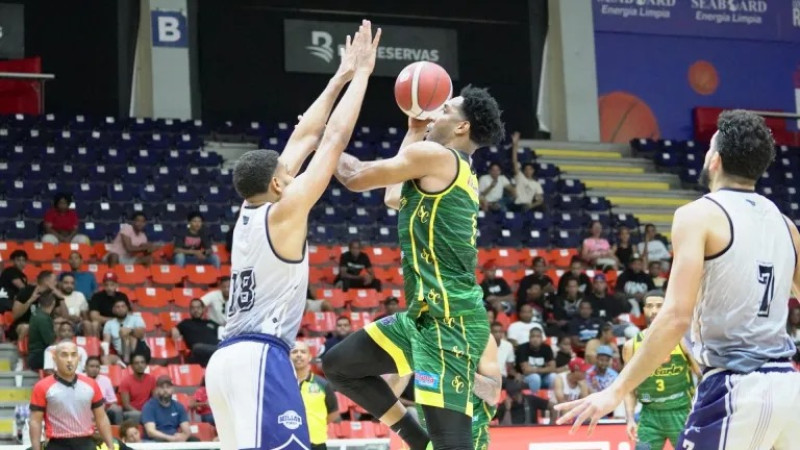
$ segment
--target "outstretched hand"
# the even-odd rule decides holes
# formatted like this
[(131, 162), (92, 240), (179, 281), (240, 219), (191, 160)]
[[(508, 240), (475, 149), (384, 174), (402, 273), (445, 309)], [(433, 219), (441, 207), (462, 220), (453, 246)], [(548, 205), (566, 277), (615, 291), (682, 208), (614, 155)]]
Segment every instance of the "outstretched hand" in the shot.
[(560, 404), (555, 406), (556, 410), (562, 413), (556, 424), (561, 425), (574, 421), (570, 432), (573, 433), (583, 424), (587, 421), (589, 421), (588, 433), (591, 434), (596, 426), (599, 420), (607, 415), (615, 409), (622, 402), (622, 397), (617, 395), (614, 390), (610, 388), (590, 395), (582, 399)]
[(373, 39), (372, 26), (370, 20), (363, 20), (359, 29), (352, 41), (352, 49), (356, 57), (356, 65), (355, 70), (371, 73), (374, 69), (377, 51), (382, 31), (379, 27)]
[(353, 40), (358, 37), (358, 31), (353, 39), (349, 34), (346, 39), (344, 50), (341, 56), (341, 60), (336, 75), (348, 83), (352, 79), (355, 72), (357, 57), (352, 44)]

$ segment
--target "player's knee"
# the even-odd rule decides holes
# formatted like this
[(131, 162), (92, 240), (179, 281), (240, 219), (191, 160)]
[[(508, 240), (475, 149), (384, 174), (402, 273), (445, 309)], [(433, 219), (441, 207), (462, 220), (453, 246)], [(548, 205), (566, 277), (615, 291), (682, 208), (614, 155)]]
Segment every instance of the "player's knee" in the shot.
[(322, 370), (329, 381), (333, 381), (340, 378), (340, 363), (341, 359), (337, 356), (339, 352), (338, 346), (326, 351), (321, 357)]

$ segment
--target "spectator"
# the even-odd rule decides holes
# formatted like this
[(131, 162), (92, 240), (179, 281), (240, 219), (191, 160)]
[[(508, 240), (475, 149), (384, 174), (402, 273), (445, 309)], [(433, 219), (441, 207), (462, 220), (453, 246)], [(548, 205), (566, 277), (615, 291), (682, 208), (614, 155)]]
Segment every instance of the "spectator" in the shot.
[(541, 323), (533, 320), (534, 314), (532, 306), (528, 304), (521, 304), (518, 309), (518, 320), (510, 324), (507, 331), (508, 340), (515, 346), (523, 344), (529, 341), (530, 330), (535, 328), (544, 333), (544, 328)]
[(493, 162), (489, 168), (489, 173), (480, 177), (479, 182), (480, 204), (483, 211), (489, 210), (496, 211), (506, 209), (502, 198), (507, 191), (512, 197), (516, 197), (516, 190), (506, 176), (502, 174), (500, 165)]
[(88, 336), (95, 336), (98, 334), (94, 331), (92, 322), (89, 320), (88, 307), (88, 303), (82, 292), (75, 290), (75, 276), (70, 272), (60, 274), (59, 290), (64, 294), (64, 304), (68, 314), (67, 319), (72, 326), (77, 330), (77, 334), (85, 334)]
[(215, 422), (213, 414), (208, 401), (208, 397), (205, 382), (205, 377), (202, 377), (201, 384), (195, 391), (194, 396), (191, 400), (190, 404), (192, 409), (200, 416), (201, 422), (210, 424), (215, 427)]
[(374, 322), (388, 316), (395, 314), (399, 311), (399, 300), (395, 297), (391, 296), (387, 298), (383, 301), (384, 308), (384, 312), (378, 316), (374, 318)]
[(654, 224), (645, 224), (645, 232), (644, 241), (639, 243), (637, 248), (638, 252), (645, 261), (654, 261), (667, 262), (670, 260), (671, 256), (666, 239), (662, 236), (658, 235)]
[(565, 289), (560, 299), (561, 307), (563, 308), (566, 318), (570, 319), (574, 318), (577, 314), (580, 303), (582, 302), (584, 298), (580, 291), (579, 280), (573, 277), (564, 284)]
[(604, 321), (612, 322), (614, 325), (614, 333), (616, 336), (632, 338), (639, 332), (638, 328), (619, 316), (630, 312), (632, 308), (630, 303), (620, 295), (609, 295), (608, 288), (605, 274), (596, 274), (593, 281), (593, 291), (586, 297), (592, 304), (595, 316)]
[(310, 441), (313, 449), (324, 447), (327, 440), (328, 424), (341, 421), (336, 395), (332, 387), (324, 378), (314, 374), (311, 370), (311, 354), (307, 343), (300, 341), (296, 341), (290, 355), (297, 377), (299, 388), (305, 407)]
[(533, 258), (532, 268), (533, 272), (529, 275), (527, 275), (520, 280), (516, 296), (517, 300), (517, 304), (523, 303), (527, 294), (527, 291), (531, 285), (538, 284), (544, 292), (549, 294), (555, 292), (553, 281), (546, 273), (547, 264), (545, 259), (540, 256)]
[[(85, 368), (85, 372), (88, 377), (94, 379), (101, 391), (105, 400), (106, 413), (112, 425), (119, 425), (122, 421), (123, 413), (122, 408), (117, 402), (117, 396), (111, 381), (108, 377), (100, 373), (101, 369), (101, 362), (99, 357), (91, 356), (86, 359)], [(121, 431), (120, 436), (124, 438), (125, 434)]]
[(77, 233), (79, 225), (79, 218), (75, 210), (70, 208), (71, 199), (69, 195), (61, 193), (54, 196), (53, 207), (45, 212), (43, 224), (44, 234), (41, 242), (54, 244), (65, 243), (90, 244), (90, 240), (87, 236)]
[[(37, 284), (33, 286), (26, 286), (18, 292), (14, 300), (12, 311), (14, 320), (9, 331), (9, 336), (11, 340), (15, 340), (24, 338), (28, 331), (28, 324), (31, 318), (32, 314), (36, 311), (38, 303), (42, 297), (49, 294), (53, 294), (56, 303), (55, 307), (57, 312), (57, 317), (66, 316), (59, 303), (63, 296), (58, 290), (56, 284), (56, 278), (52, 271), (44, 270), (37, 275)], [(56, 322), (62, 322), (64, 319), (59, 318)]]
[(651, 290), (655, 290), (655, 285), (651, 276), (643, 271), (643, 259), (636, 257), (631, 260), (629, 267), (619, 277), (616, 284), (616, 291), (626, 296), (636, 308), (631, 310), (634, 315), (640, 315), (640, 311), (639, 306), (643, 300), (646, 293)]
[(155, 249), (154, 245), (148, 242), (147, 236), (144, 230), (147, 224), (147, 220), (144, 213), (138, 212), (133, 214), (130, 224), (125, 223), (120, 225), (120, 230), (113, 241), (108, 248), (109, 251), (105, 258), (109, 265), (112, 266), (118, 263), (125, 264), (140, 264), (149, 265), (152, 261), (152, 255)]
[(230, 292), (230, 276), (224, 276), (219, 279), (218, 285), (218, 289), (209, 292), (202, 296), (200, 299), (208, 309), (208, 318), (220, 326), (224, 326), (226, 323), (226, 304), (229, 298)]
[[(56, 329), (56, 340), (53, 345), (51, 345), (44, 350), (43, 369), (48, 375), (53, 373), (55, 369), (55, 363), (54, 358), (56, 347), (56, 343), (65, 341), (74, 342), (74, 337), (73, 328), (71, 324), (67, 322), (62, 322)], [(76, 369), (76, 373), (84, 373), (84, 369), (88, 360), (88, 356), (84, 348), (78, 346), (79, 363)]]
[(141, 346), (145, 346), (143, 339), (145, 332), (145, 323), (141, 316), (130, 314), (128, 303), (122, 299), (117, 299), (113, 305), (112, 312), (115, 318), (105, 322), (103, 329), (103, 341), (110, 344), (115, 354), (111, 354), (107, 355), (109, 364), (116, 364), (120, 359), (127, 364), (131, 362), (131, 355), (138, 351), (142, 351)]
[(554, 392), (557, 404), (577, 400), (585, 397), (589, 395), (589, 389), (586, 380), (586, 373), (592, 366), (581, 358), (575, 357), (568, 365), (569, 371), (560, 373), (556, 378), (554, 384)]
[(327, 300), (323, 299), (316, 299), (309, 286), (307, 289), (306, 312), (332, 312), (335, 310), (332, 306)]
[(666, 277), (664, 277), (662, 267), (662, 263), (658, 261), (651, 261), (648, 266), (648, 272), (651, 278), (656, 289), (663, 289), (664, 285), (666, 281)]
[(484, 277), (480, 285), (483, 290), (484, 300), (490, 304), (496, 309), (501, 309), (509, 313), (513, 310), (510, 303), (513, 299), (513, 295), (509, 285), (503, 278), (497, 276), (497, 270), (493, 262), (490, 261), (485, 264), (483, 268)]
[(555, 425), (555, 418), (557, 415), (554, 408), (554, 403), (537, 395), (527, 395), (522, 392), (526, 387), (524, 383), (516, 380), (509, 380), (506, 389), (507, 395), (505, 400), (498, 406), (497, 415), (499, 421), (503, 424), (521, 425), (538, 423), (538, 411), (548, 411), (549, 415), (549, 425)]
[(51, 292), (41, 296), (38, 300), (38, 307), (30, 318), (29, 331), (28, 352), (28, 367), (35, 372), (44, 368), (44, 353), (45, 349), (55, 342), (54, 322), (51, 315), (56, 305), (55, 299)]
[(125, 420), (120, 426), (119, 431), (120, 439), (124, 444), (133, 443), (141, 443), (141, 435), (138, 422), (130, 420)]
[(532, 284), (527, 288), (525, 297), (521, 303), (517, 303), (517, 307), (522, 304), (530, 304), (534, 309), (534, 314), (541, 319), (544, 315), (547, 299), (540, 284)]
[(74, 251), (69, 254), (68, 262), (73, 276), (75, 280), (74, 289), (82, 293), (86, 299), (90, 299), (97, 290), (98, 288), (97, 282), (94, 273), (82, 270), (83, 266), (83, 262), (81, 254), (76, 251)]
[(505, 381), (509, 373), (509, 368), (513, 368), (515, 364), (515, 351), (513, 345), (505, 338), (506, 334), (501, 323), (493, 322), (491, 325), (491, 336), (495, 339), (498, 348), (497, 352), (498, 364), (503, 380)]
[(549, 345), (544, 344), (544, 336), (542, 330), (533, 327), (530, 331), (529, 343), (523, 343), (516, 348), (515, 356), (520, 374), (529, 388), (534, 394), (541, 388), (547, 389), (552, 387), (556, 368), (553, 352)]
[(190, 318), (182, 321), (172, 330), (172, 335), (175, 340), (185, 340), (187, 348), (191, 350), (189, 362), (206, 366), (211, 356), (217, 348), (219, 341), (219, 325), (211, 320), (203, 318), (205, 307), (203, 302), (199, 299), (192, 299), (190, 305)]
[(131, 304), (126, 294), (118, 291), (118, 280), (116, 275), (112, 272), (107, 272), (103, 279), (103, 290), (94, 293), (89, 302), (89, 313), (90, 319), (93, 323), (92, 327), (98, 337), (106, 322), (114, 318), (113, 307), (117, 300), (122, 300), (126, 302), (130, 310)]
[(325, 344), (325, 350), (323, 351), (328, 351), (343, 340), (352, 333), (352, 325), (350, 319), (346, 316), (340, 316), (336, 322), (336, 328), (333, 334), (326, 339)]
[(615, 255), (618, 261), (620, 267), (627, 267), (631, 260), (635, 254), (635, 250), (631, 240), (630, 230), (624, 226), (619, 227), (617, 242), (615, 246), (616, 250)]
[(180, 233), (175, 236), (174, 245), (174, 263), (183, 268), (187, 263), (191, 265), (206, 263), (215, 266), (218, 270), (221, 264), (218, 256), (214, 252), (211, 239), (203, 223), (203, 216), (198, 212), (193, 212), (188, 215), (188, 223), (186, 231)]
[(598, 338), (590, 340), (586, 345), (584, 357), (590, 364), (594, 364), (596, 361), (597, 351), (599, 347), (606, 346), (612, 350), (612, 366), (616, 369), (621, 368), (621, 359), (613, 324), (607, 322), (602, 324)]
[(197, 442), (197, 438), (191, 435), (188, 415), (184, 406), (173, 399), (173, 383), (169, 376), (163, 375), (157, 379), (154, 396), (145, 403), (142, 410), (141, 421), (144, 427), (147, 438), (158, 442)]
[(150, 399), (154, 389), (156, 388), (156, 381), (153, 376), (144, 372), (147, 368), (148, 360), (146, 355), (138, 354), (134, 354), (131, 359), (131, 365), (132, 373), (125, 375), (120, 382), (119, 393), (123, 411), (123, 416), (125, 420), (131, 419), (136, 423), (140, 423), (141, 412), (144, 405)]
[(567, 283), (571, 280), (574, 279), (578, 281), (578, 288), (581, 293), (585, 292), (587, 288), (591, 285), (591, 280), (584, 272), (584, 265), (583, 261), (580, 257), (576, 256), (572, 258), (569, 271), (564, 273), (559, 280), (558, 291), (559, 295), (564, 295)]
[[(556, 336), (562, 336), (566, 331), (571, 317), (567, 312), (564, 306), (564, 298), (549, 295), (544, 297), (544, 308), (543, 315), (545, 322), (547, 335)], [(579, 295), (577, 288), (577, 281), (573, 281), (575, 295)], [(577, 302), (574, 306), (574, 313), (577, 313)], [(571, 292), (569, 288), (567, 292)], [(578, 302), (581, 300), (575, 300)]]
[(589, 381), (589, 385), (594, 392), (598, 392), (603, 390), (610, 386), (618, 376), (618, 372), (610, 367), (614, 354), (611, 347), (605, 345), (597, 347), (597, 356), (595, 365), (587, 372), (587, 377)]
[(598, 221), (592, 221), (590, 228), (590, 234), (582, 243), (581, 257), (585, 261), (592, 267), (601, 268), (609, 268), (616, 270), (618, 263), (615, 254), (616, 250), (603, 235), (603, 225)]
[(527, 211), (535, 209), (541, 209), (544, 204), (544, 192), (539, 182), (535, 177), (535, 172), (534, 165), (530, 163), (524, 164), (521, 171), (519, 166), (518, 157), (520, 133), (515, 131), (512, 135), (512, 164), (516, 194), (514, 204), (514, 209), (518, 211)]
[(5, 267), (0, 275), (0, 313), (11, 311), (13, 307), (13, 301), (20, 290), (27, 286), (28, 281), (24, 271), (28, 258), (27, 253), (23, 250), (15, 250), (9, 255), (13, 265)]
[(555, 355), (556, 373), (560, 373), (569, 371), (568, 364), (576, 356), (572, 348), (572, 340), (570, 336), (563, 336), (558, 339), (557, 347), (557, 351)]
[(346, 291), (351, 288), (371, 288), (381, 292), (381, 282), (375, 278), (371, 262), (367, 254), (363, 253), (360, 241), (351, 241), (349, 245), (349, 250), (341, 255), (339, 264), (340, 268), (339, 274), (335, 280), (335, 284), (340, 285), (342, 289)]
[(584, 349), (587, 343), (591, 340), (599, 337), (601, 328), (603, 323), (600, 319), (593, 317), (593, 311), (591, 302), (584, 300), (580, 303), (579, 310), (579, 315), (571, 320), (569, 327), (569, 331), (570, 335), (575, 337), (573, 344), (574, 348)]

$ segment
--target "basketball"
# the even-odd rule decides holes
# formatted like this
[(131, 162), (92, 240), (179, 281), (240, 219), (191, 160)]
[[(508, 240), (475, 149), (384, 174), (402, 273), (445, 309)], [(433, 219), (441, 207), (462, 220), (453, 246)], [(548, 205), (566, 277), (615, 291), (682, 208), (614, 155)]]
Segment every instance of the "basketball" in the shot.
[(660, 135), (657, 119), (650, 107), (641, 99), (627, 92), (617, 91), (600, 96), (598, 100), (600, 124), (601, 142), (626, 143), (635, 138), (643, 138), (658, 139)]
[(689, 67), (688, 74), (688, 80), (690, 85), (694, 91), (701, 95), (711, 95), (717, 90), (719, 83), (719, 76), (714, 66), (709, 61), (699, 60), (694, 63)]
[(430, 118), (431, 114), (439, 109), (451, 98), (453, 89), (451, 78), (444, 68), (434, 63), (426, 61), (419, 61), (406, 66), (397, 77), (394, 90), (396, 102), (402, 111), (410, 117), (423, 120)]

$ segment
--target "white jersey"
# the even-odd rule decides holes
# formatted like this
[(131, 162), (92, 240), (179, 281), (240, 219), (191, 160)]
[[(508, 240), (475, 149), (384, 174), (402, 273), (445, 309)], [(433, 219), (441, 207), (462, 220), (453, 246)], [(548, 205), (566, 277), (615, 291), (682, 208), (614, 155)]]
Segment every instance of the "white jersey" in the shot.
[(271, 204), (267, 203), (258, 207), (242, 206), (239, 218), (234, 228), (231, 258), (231, 290), (226, 312), (227, 320), (223, 337), (228, 338), (239, 335), (256, 333), (272, 335), (281, 339), (291, 347), (295, 340), (303, 315), (307, 294), (309, 271), (307, 248), (304, 248), (303, 260), (295, 261), (286, 260), (276, 254), (272, 246), (267, 219)]
[(572, 401), (580, 399), (581, 391), (581, 385), (577, 383), (575, 387), (571, 387), (568, 380), (568, 372), (563, 372), (557, 375), (562, 378), (563, 390), (564, 396), (567, 401)]
[(724, 189), (703, 197), (724, 210), (730, 225), (731, 242), (721, 253), (706, 258), (699, 300), (695, 310), (692, 331), (693, 354), (697, 360), (707, 367), (726, 369), (742, 373), (752, 372), (771, 360), (791, 357), (795, 352), (795, 345), (786, 330), (788, 306), (797, 257), (788, 225), (774, 203), (756, 192)]

